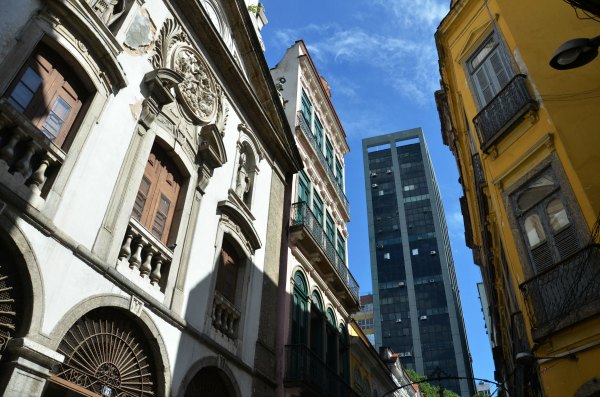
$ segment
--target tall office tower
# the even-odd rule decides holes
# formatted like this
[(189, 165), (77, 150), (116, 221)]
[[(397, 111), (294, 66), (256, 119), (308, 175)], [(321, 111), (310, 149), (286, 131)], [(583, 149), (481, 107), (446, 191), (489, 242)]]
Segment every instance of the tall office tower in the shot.
[[(441, 199), (422, 130), (418, 128), (364, 139), (363, 147), (374, 305), (375, 329), (377, 345), (390, 347), (401, 355), (404, 366), (429, 377), (473, 377), (454, 267)], [(473, 382), (465, 379), (443, 380), (440, 385), (465, 397), (475, 394)]]

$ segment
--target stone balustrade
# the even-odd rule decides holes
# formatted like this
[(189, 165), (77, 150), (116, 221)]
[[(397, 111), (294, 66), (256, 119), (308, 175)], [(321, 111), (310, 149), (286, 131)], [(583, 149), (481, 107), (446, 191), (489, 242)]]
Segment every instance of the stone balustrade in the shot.
[(235, 337), (240, 316), (240, 312), (236, 307), (217, 291), (215, 291), (214, 296), (212, 316), (213, 326), (224, 334), (231, 338)]
[(127, 266), (138, 280), (134, 280), (139, 284), (140, 280), (145, 280), (153, 287), (163, 292), (166, 284), (166, 279), (172, 261), (173, 255), (172, 251), (156, 238), (135, 219), (131, 218), (120, 250), (118, 259), (119, 263)]
[(36, 201), (31, 198), (37, 198), (42, 200), (49, 187), (45, 185), (49, 179), (57, 174), (66, 157), (65, 153), (57, 146), (48, 137), (32, 124), (28, 118), (19, 112), (5, 99), (0, 99), (0, 181), (12, 191), (28, 201)]

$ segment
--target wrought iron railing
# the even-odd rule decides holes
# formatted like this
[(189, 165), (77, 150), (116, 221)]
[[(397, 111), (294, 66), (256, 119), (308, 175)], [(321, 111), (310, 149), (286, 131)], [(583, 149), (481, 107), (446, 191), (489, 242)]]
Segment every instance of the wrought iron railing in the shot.
[(472, 156), (472, 160), (476, 185), (479, 188), (483, 187), (486, 183), (485, 179), (485, 175), (483, 169), (481, 161), (479, 154), (475, 154)]
[(513, 77), (507, 84), (475, 117), (473, 121), (477, 129), (481, 147), (484, 152), (518, 121), (522, 117), (530, 110), (537, 109), (538, 103), (532, 97), (527, 86), (527, 77), (521, 73)]
[(600, 312), (600, 251), (600, 244), (590, 244), (575, 254), (531, 278), (520, 285), (527, 302), (528, 312), (533, 328), (544, 328), (551, 332), (558, 326), (565, 327), (592, 315)]
[(334, 171), (328, 164), (324, 154), (311, 130), (309, 125), (301, 111), (298, 111), (297, 116), (297, 121), (300, 128), (307, 138), (317, 155), (330, 180), (330, 183), (335, 189), (344, 206), (345, 210), (349, 213), (349, 202), (342, 188), (335, 177)]
[(344, 259), (338, 253), (334, 243), (326, 234), (309, 207), (307, 203), (303, 202), (297, 202), (292, 205), (291, 221), (291, 225), (303, 225), (321, 248), (338, 276), (344, 283), (347, 287), (356, 301), (359, 301), (359, 286), (347, 267)]
[(313, 389), (315, 393), (310, 394), (331, 397), (360, 397), (336, 371), (327, 366), (325, 362), (305, 345), (286, 345), (286, 356), (285, 381), (288, 385), (291, 383), (299, 383), (305, 385), (309, 388)]

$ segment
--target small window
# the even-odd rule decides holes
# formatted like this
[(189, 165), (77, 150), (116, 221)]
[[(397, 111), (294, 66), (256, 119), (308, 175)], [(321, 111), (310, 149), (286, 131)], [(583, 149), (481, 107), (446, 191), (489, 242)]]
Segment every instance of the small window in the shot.
[(387, 260), (389, 260), (391, 257), (390, 258), (390, 254), (391, 253), (387, 252), (385, 254), (384, 252), (383, 258)]
[(419, 255), (419, 250), (417, 249), (412, 249), (412, 255), (414, 256)]

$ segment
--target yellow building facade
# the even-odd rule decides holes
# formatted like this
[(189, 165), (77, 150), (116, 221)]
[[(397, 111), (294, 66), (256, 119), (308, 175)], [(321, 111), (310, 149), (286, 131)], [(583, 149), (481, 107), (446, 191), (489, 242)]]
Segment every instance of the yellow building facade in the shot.
[(600, 255), (598, 225), (600, 200), (600, 58), (572, 70), (555, 70), (549, 64), (554, 52), (562, 43), (578, 37), (593, 38), (600, 34), (600, 23), (582, 10), (573, 8), (562, 0), (453, 0), (435, 35), (440, 64), (441, 88), (436, 94), (444, 142), (449, 146), (457, 161), (464, 193), (461, 203), (465, 224), (467, 245), (472, 248), (475, 263), (480, 266), (489, 301), (493, 328), (490, 332), (497, 380), (503, 383), (510, 395), (589, 397), (600, 395)]

